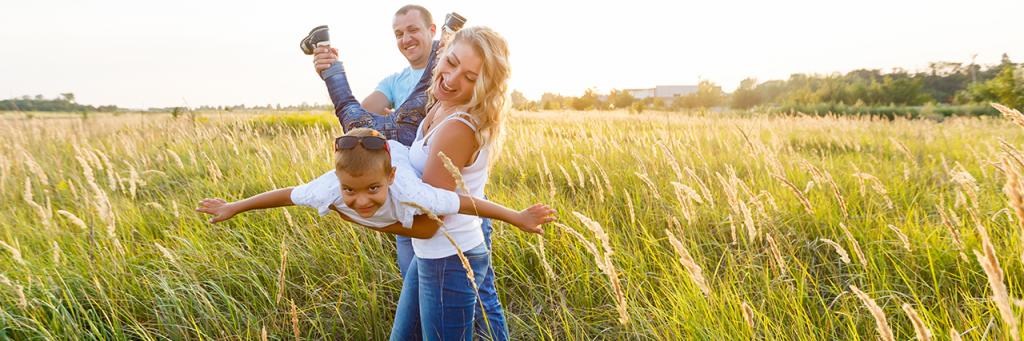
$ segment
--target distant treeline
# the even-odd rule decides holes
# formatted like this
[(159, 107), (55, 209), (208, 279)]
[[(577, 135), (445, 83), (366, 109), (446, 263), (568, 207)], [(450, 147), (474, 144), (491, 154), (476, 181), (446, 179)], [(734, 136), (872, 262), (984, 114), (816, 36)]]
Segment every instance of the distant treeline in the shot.
[(986, 103), (997, 102), (1016, 108), (1024, 108), (1024, 64), (1014, 63), (1004, 54), (999, 64), (987, 66), (949, 62), (932, 62), (927, 70), (912, 73), (900, 68), (886, 74), (877, 69), (862, 69), (843, 74), (836, 73), (825, 75), (792, 74), (787, 80), (771, 80), (760, 83), (754, 78), (745, 79), (732, 93), (727, 93), (711, 81), (700, 81), (697, 92), (668, 99), (658, 98), (635, 99), (628, 91), (612, 89), (608, 95), (601, 95), (592, 89), (587, 89), (582, 96), (576, 97), (546, 93), (537, 101), (530, 101), (517, 91), (512, 94), (513, 106), (521, 110), (600, 110), (628, 108), (632, 111), (652, 110), (678, 110), (723, 107), (769, 111), (797, 111), (806, 113), (897, 114), (949, 116), (955, 114), (981, 115), (995, 113)]
[(73, 93), (63, 93), (58, 97), (51, 99), (46, 99), (41, 95), (37, 95), (33, 97), (27, 96), (5, 100), (0, 100), (0, 111), (39, 111), (62, 112), (113, 112), (118, 110), (118, 107), (114, 105), (94, 106), (75, 103), (75, 98)]

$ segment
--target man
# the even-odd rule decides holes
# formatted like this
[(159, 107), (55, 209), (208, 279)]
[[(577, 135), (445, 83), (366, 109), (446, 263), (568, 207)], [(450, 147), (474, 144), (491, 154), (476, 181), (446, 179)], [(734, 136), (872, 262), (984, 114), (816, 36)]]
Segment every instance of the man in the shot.
[[(380, 131), (387, 137), (408, 146), (413, 142), (420, 123), (426, 114), (427, 93), (431, 80), (431, 71), (436, 61), (437, 43), (431, 40), (437, 31), (429, 10), (417, 5), (405, 5), (395, 13), (392, 25), (398, 49), (409, 62), (409, 66), (381, 81), (374, 92), (365, 98), (362, 103), (357, 102), (352, 94), (336, 49), (325, 46), (314, 49), (314, 62), (316, 71), (325, 81), (339, 120), (345, 131), (361, 127), (372, 128)], [(477, 331), (486, 334), (488, 321), (492, 332), (491, 339), (504, 340), (508, 338), (507, 326), (502, 308), (495, 289), (493, 267), (489, 267), (479, 291), (480, 299), (486, 312), (487, 321), (483, 321), (483, 315), (478, 304), (475, 315)], [(409, 237), (396, 236), (398, 265), (403, 277), (414, 254)], [(490, 219), (483, 219), (482, 228), (487, 246), (490, 250), (492, 228)]]

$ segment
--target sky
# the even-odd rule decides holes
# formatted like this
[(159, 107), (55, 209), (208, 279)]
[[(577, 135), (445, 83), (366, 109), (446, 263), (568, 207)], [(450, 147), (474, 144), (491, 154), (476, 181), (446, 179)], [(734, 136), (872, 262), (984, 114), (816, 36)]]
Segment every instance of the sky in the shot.
[[(508, 39), (513, 74), (509, 86), (536, 100), (544, 91), (578, 96), (588, 87), (600, 90), (694, 84), (705, 78), (732, 92), (743, 78), (784, 79), (793, 73), (833, 73), (863, 68), (924, 70), (930, 61), (970, 62), (975, 53), (978, 64), (996, 64), (1004, 52), (1017, 62), (1024, 61), (1024, 0), (923, 1), (865, 0), (689, 1), (441, 1), (425, 0), (415, 2), (429, 9), (439, 23), (447, 12), (456, 11), (468, 19), (467, 25), (488, 25)], [(48, 98), (73, 91), (79, 103), (137, 108), (204, 105), (329, 103), (327, 92), (313, 68), (312, 59), (299, 51), (298, 42), (315, 25), (330, 25), (332, 45), (339, 49), (357, 99), (367, 96), (381, 79), (409, 65), (397, 49), (391, 27), (393, 13), (407, 1), (195, 1), (1, 0), (4, 14), (0, 18), (0, 98), (40, 94)]]

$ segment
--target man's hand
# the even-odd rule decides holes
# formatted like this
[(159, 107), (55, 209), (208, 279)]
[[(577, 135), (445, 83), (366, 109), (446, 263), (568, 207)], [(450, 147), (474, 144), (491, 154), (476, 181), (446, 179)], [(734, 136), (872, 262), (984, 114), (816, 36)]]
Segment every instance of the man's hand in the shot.
[(510, 222), (522, 231), (530, 233), (541, 234), (544, 232), (540, 225), (552, 222), (557, 218), (553, 215), (557, 212), (548, 206), (543, 204), (536, 204), (518, 213), (514, 220)]
[(319, 46), (314, 49), (314, 63), (315, 69), (318, 75), (328, 68), (338, 59), (338, 50), (329, 46)]
[(199, 207), (196, 208), (196, 211), (213, 215), (213, 217), (208, 220), (211, 223), (217, 223), (232, 218), (237, 212), (232, 205), (225, 200), (220, 198), (205, 198), (199, 203)]

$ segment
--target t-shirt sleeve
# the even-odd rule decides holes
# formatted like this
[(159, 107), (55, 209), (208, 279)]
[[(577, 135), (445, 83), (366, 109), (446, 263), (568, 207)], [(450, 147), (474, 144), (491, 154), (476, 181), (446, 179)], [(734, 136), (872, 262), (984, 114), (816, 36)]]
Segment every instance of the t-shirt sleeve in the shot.
[(340, 189), (340, 184), (334, 171), (332, 170), (325, 173), (319, 177), (309, 182), (293, 188), (291, 195), (291, 200), (295, 205), (308, 207), (316, 209), (322, 217), (330, 213), (330, 205), (339, 200), (341, 196)]
[(395, 95), (394, 97), (395, 89), (395, 81), (399, 74), (397, 73), (389, 76), (383, 79), (379, 82), (377, 86), (376, 91), (381, 92), (387, 98), (389, 107), (393, 108), (395, 107), (394, 103)]
[(414, 206), (404, 204), (410, 201), (423, 207), (438, 216), (458, 214), (460, 203), (459, 196), (454, 192), (434, 187), (426, 183), (407, 170), (400, 168), (396, 172), (395, 180), (392, 186), (392, 190), (399, 189), (396, 198), (400, 202), (397, 206), (396, 218), (405, 228), (411, 228), (414, 216), (427, 213)]

